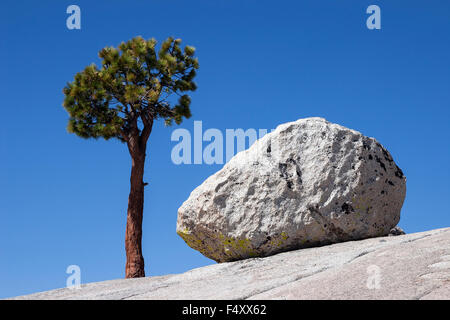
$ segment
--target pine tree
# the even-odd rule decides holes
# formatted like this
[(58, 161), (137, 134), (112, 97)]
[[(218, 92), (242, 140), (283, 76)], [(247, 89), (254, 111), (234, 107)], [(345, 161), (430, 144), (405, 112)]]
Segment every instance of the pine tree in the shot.
[(73, 82), (67, 84), (63, 91), (65, 97), (63, 105), (69, 114), (68, 131), (84, 138), (115, 138), (126, 144), (132, 160), (125, 243), (126, 255), (125, 278), (145, 277), (141, 243), (142, 237), (142, 226), (145, 183), (143, 179), (147, 142), (151, 133), (154, 121), (161, 118), (168, 125), (181, 123), (183, 119), (191, 116), (190, 108), (191, 98), (184, 92), (193, 91), (197, 88), (193, 80), (199, 67), (198, 59), (194, 57), (195, 49), (190, 46), (180, 47), (181, 40), (170, 37), (161, 44), (159, 51), (155, 51), (157, 43), (155, 39), (145, 40), (140, 36), (120, 44), (118, 48), (106, 47), (98, 53), (102, 61), (100, 70), (94, 63), (76, 74)]

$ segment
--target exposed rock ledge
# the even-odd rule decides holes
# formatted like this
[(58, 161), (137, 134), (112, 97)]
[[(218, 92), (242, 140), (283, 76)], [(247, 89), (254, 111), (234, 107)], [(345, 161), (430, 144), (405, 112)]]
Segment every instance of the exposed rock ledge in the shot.
[[(450, 227), (419, 233), (346, 242), (320, 247), (287, 252), (264, 258), (256, 258), (227, 263), (216, 264), (199, 268), (180, 274), (133, 279), (120, 279), (82, 285), (81, 289), (60, 289), (19, 297), (15, 299), (450, 299)], [(379, 288), (372, 288), (375, 283), (369, 280), (369, 289), (367, 279), (379, 271)]]

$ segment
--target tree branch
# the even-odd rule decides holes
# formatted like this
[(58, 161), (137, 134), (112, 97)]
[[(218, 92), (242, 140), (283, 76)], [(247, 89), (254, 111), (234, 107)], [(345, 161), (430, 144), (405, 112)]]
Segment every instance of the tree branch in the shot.
[(141, 151), (145, 152), (146, 148), (146, 144), (151, 133), (153, 124), (153, 116), (149, 115), (144, 112), (141, 113), (141, 118), (144, 124), (144, 127), (139, 138), (139, 146), (141, 150)]

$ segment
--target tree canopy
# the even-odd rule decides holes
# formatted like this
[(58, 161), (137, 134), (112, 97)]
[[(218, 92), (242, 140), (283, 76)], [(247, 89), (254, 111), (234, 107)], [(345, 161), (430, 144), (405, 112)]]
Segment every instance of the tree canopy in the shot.
[[(145, 135), (146, 131), (150, 131), (154, 120), (162, 118), (168, 126), (173, 122), (180, 124), (183, 118), (191, 117), (190, 107), (191, 99), (185, 92), (196, 90), (196, 85), (193, 80), (199, 67), (198, 59), (194, 57), (195, 49), (190, 46), (180, 47), (181, 39), (168, 38), (161, 45), (159, 51), (156, 50), (157, 41), (153, 39), (146, 40), (141, 37), (136, 37), (126, 42), (122, 42), (117, 48), (107, 46), (98, 53), (102, 61), (100, 70), (94, 63), (76, 74), (73, 82), (67, 84), (63, 91), (65, 97), (63, 105), (69, 114), (68, 131), (74, 133), (83, 138), (97, 138), (101, 137), (105, 139), (116, 138), (123, 142), (128, 142), (131, 136), (140, 135)], [(172, 102), (174, 94), (178, 98), (178, 102)]]

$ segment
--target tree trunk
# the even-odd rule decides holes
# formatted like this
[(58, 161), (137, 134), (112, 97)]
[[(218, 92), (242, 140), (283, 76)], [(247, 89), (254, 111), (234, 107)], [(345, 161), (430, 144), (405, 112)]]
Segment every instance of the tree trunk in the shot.
[(126, 233), (125, 241), (126, 257), (125, 277), (130, 278), (145, 277), (144, 264), (144, 259), (142, 253), (142, 225), (143, 215), (144, 193), (144, 184), (143, 180), (145, 157), (145, 147), (144, 150), (140, 150), (131, 154), (132, 160), (132, 165), (130, 183), (130, 191), (128, 203)]

